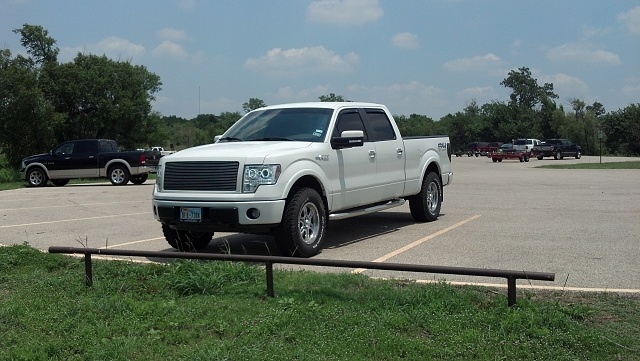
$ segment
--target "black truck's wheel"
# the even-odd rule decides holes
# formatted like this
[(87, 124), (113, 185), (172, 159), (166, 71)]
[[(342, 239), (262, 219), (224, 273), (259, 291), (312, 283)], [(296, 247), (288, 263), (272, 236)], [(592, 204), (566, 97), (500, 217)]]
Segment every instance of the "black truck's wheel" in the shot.
[(69, 183), (70, 180), (68, 179), (51, 179), (51, 182), (56, 186), (63, 186)]
[(41, 187), (46, 185), (48, 178), (45, 172), (42, 168), (38, 167), (33, 167), (28, 171), (27, 176), (27, 181), (29, 186), (34, 187)]
[(576, 150), (575, 159), (580, 159), (581, 157), (581, 152), (579, 149), (577, 152)]
[(284, 255), (288, 255), (300, 257), (311, 257), (319, 252), (326, 231), (327, 223), (325, 206), (323, 200), (316, 190), (309, 188), (301, 188), (294, 193), (287, 201), (281, 223), (275, 230), (274, 235), (279, 248)]
[(441, 182), (436, 173), (432, 172), (426, 175), (423, 181), (420, 193), (410, 197), (409, 202), (411, 214), (414, 219), (419, 222), (427, 222), (436, 220), (439, 216), (441, 205)]
[(543, 160), (544, 157), (542, 155), (538, 155), (537, 158), (539, 160)]
[(130, 180), (132, 183), (137, 185), (142, 184), (148, 179), (148, 174), (141, 174), (139, 175), (134, 175), (130, 177)]
[(554, 156), (554, 159), (559, 160), (563, 159), (563, 156), (562, 151), (558, 150), (557, 150)]
[(108, 176), (110, 181), (113, 185), (125, 185), (128, 183), (130, 176), (127, 168), (119, 164), (117, 164), (110, 167), (108, 172)]
[(190, 252), (199, 250), (205, 248), (210, 242), (213, 236), (214, 232), (199, 232), (176, 230), (171, 228), (167, 225), (163, 224), (162, 227), (163, 234), (170, 246), (180, 251)]

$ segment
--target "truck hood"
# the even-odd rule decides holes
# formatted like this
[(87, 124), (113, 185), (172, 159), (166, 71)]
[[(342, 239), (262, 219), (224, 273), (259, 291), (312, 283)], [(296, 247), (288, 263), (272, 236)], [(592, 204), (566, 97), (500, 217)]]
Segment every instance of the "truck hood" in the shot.
[(244, 142), (227, 142), (210, 144), (186, 149), (170, 155), (164, 156), (160, 161), (191, 161), (214, 160), (236, 160), (241, 161), (250, 158), (254, 161), (261, 160), (268, 156), (273, 156), (293, 152), (307, 148), (313, 143), (311, 142), (285, 141), (246, 141)]
[(49, 157), (51, 155), (48, 153), (43, 153), (39, 154), (33, 155), (23, 158), (23, 160), (22, 161), (27, 163), (40, 160), (41, 159), (45, 157)]

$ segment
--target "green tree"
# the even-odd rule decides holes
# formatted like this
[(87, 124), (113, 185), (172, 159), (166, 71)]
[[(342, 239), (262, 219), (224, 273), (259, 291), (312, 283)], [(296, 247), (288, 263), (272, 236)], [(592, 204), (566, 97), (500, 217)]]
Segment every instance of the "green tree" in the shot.
[(503, 86), (511, 88), (512, 92), (510, 96), (510, 104), (525, 109), (534, 109), (535, 106), (541, 103), (543, 99), (548, 98), (555, 99), (559, 97), (553, 91), (553, 83), (546, 83), (542, 86), (538, 85), (537, 80), (533, 78), (530, 70), (526, 67), (518, 68), (518, 71), (512, 70), (509, 72), (507, 77), (499, 84)]
[(62, 117), (54, 112), (53, 106), (48, 102), (39, 86), (38, 71), (32, 67), (33, 62), (19, 55), (13, 59), (10, 50), (0, 50), (0, 149), (5, 153), (7, 160), (12, 166), (17, 167), (24, 156), (48, 149), (56, 143), (53, 136), (55, 126), (62, 121)]
[(125, 148), (131, 148), (148, 143), (148, 136), (157, 129), (159, 118), (151, 116), (151, 101), (155, 99), (154, 94), (160, 90), (160, 78), (147, 70), (144, 66), (132, 65), (127, 62), (111, 60), (105, 56), (78, 54), (73, 62), (59, 65), (50, 75), (51, 81), (50, 91), (57, 111), (66, 115), (66, 122), (58, 131), (59, 140), (79, 138), (112, 138), (118, 140), (119, 144)]
[(22, 28), (13, 30), (13, 33), (21, 35), (21, 45), (27, 49), (27, 53), (31, 55), (31, 59), (37, 64), (53, 63), (57, 63), (57, 56), (60, 50), (55, 45), (56, 41), (52, 38), (48, 36), (48, 31), (41, 26), (24, 24)]
[(351, 100), (348, 100), (342, 96), (341, 95), (337, 95), (333, 93), (331, 93), (327, 95), (323, 95), (319, 96), (319, 100), (322, 102), (348, 102)]
[(248, 102), (243, 103), (242, 107), (245, 112), (246, 113), (247, 113), (253, 110), (263, 107), (267, 106), (266, 105), (263, 100), (256, 98), (250, 98)]
[(638, 156), (640, 153), (640, 103), (630, 105), (623, 109), (613, 112), (607, 114), (602, 117), (602, 128), (605, 134), (605, 143), (608, 150), (613, 154)]

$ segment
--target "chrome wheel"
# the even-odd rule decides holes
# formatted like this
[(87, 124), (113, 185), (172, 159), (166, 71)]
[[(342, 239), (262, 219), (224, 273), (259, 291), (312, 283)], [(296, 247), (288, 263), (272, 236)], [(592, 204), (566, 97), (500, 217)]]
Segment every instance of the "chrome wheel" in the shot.
[(440, 204), (439, 199), (439, 188), (436, 182), (430, 182), (427, 189), (427, 206), (429, 213), (435, 213)]
[(320, 220), (319, 211), (315, 204), (311, 202), (307, 202), (301, 208), (298, 217), (298, 227), (301, 240), (305, 243), (309, 245), (313, 244), (316, 240), (318, 236), (320, 227)]

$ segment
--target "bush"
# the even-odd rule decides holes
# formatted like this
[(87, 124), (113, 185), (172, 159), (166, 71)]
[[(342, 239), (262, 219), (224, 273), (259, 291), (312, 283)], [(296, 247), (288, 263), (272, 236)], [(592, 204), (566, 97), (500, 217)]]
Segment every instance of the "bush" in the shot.
[(19, 174), (17, 170), (10, 166), (10, 165), (4, 154), (0, 154), (0, 183), (15, 182), (20, 180)]

